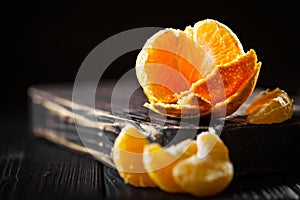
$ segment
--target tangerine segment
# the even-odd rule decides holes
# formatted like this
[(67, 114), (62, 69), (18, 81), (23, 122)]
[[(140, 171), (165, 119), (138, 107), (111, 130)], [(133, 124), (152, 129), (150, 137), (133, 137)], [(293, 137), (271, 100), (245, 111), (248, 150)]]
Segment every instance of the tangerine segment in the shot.
[(184, 33), (189, 37), (193, 39), (194, 31), (193, 27), (192, 26), (189, 26), (185, 27)]
[(200, 197), (207, 196), (212, 196), (217, 194), (221, 192), (228, 186), (231, 181), (233, 177), (233, 168), (232, 164), (228, 161), (220, 161), (211, 159), (203, 160), (199, 159), (196, 155), (194, 155), (178, 163), (173, 169), (173, 175), (175, 182), (187, 192)]
[(161, 189), (168, 192), (175, 193), (186, 192), (175, 183), (172, 174), (172, 169), (179, 161), (184, 159), (192, 155), (196, 154), (197, 151), (196, 142), (193, 140), (188, 139), (183, 141), (176, 145), (168, 147), (169, 148), (164, 148), (160, 145), (156, 143), (145, 146), (144, 151), (144, 159), (143, 159), (145, 167), (148, 171), (149, 175), (152, 179), (159, 187)]
[[(238, 56), (243, 55), (244, 53), (242, 45), (237, 37), (231, 29), (227, 26), (215, 20), (210, 19), (206, 19), (198, 22), (194, 25), (193, 30), (193, 37), (194, 41), (201, 45), (210, 56), (215, 65), (223, 65), (232, 61), (238, 58)], [(187, 28), (186, 31), (191, 32), (190, 28)]]
[[(200, 79), (202, 76), (194, 66), (194, 65), (187, 60), (188, 58), (183, 57), (182, 52), (181, 54), (181, 49), (176, 50), (172, 53), (171, 50), (158, 49), (153, 47), (150, 49), (148, 49), (148, 56), (146, 65), (151, 63), (158, 65), (159, 69), (161, 67), (166, 67), (170, 68), (174, 70), (178, 73), (185, 79), (187, 83), (192, 83)], [(144, 67), (147, 74), (148, 71), (153, 72), (155, 65), (149, 65)], [(181, 37), (188, 39), (185, 35), (181, 35)], [(164, 66), (159, 66), (159, 65), (163, 65)], [(151, 79), (148, 80), (151, 81)], [(160, 74), (155, 74), (158, 75)]]
[(255, 69), (257, 61), (257, 57), (254, 50), (250, 50), (244, 55), (240, 57), (236, 60), (230, 63), (223, 65), (217, 67), (209, 76), (204, 79), (199, 80), (199, 81), (192, 85), (192, 89), (196, 95), (205, 99), (215, 105), (215, 104), (223, 101), (234, 94), (237, 93), (240, 88), (247, 83), (253, 74), (253, 72)]
[(215, 160), (220, 160), (229, 161), (229, 154), (228, 149), (226, 146), (217, 134), (213, 128), (209, 128), (209, 130), (198, 135), (196, 140), (197, 148), (197, 155), (199, 159), (204, 159), (211, 158)]
[(144, 167), (143, 160), (143, 155), (142, 157), (144, 146), (150, 144), (143, 133), (142, 133), (132, 126), (125, 126), (120, 133), (116, 139), (114, 143), (112, 154), (113, 160), (118, 171), (120, 175), (124, 180), (125, 182), (138, 187), (156, 187), (156, 185), (149, 176)]
[(174, 167), (172, 172), (175, 182), (186, 191), (194, 195), (202, 197), (203, 196), (211, 196), (219, 193), (225, 189), (229, 184), (233, 177), (234, 172), (232, 163), (230, 162), (228, 150), (227, 148), (220, 138), (215, 134), (213, 129), (209, 129), (209, 132), (204, 132), (197, 136), (197, 154), (189, 157), (189, 158), (179, 161), (175, 167)]
[(280, 123), (291, 118), (293, 114), (293, 101), (284, 90), (279, 89), (281, 88), (277, 88), (256, 99), (248, 106), (246, 110), (246, 114), (248, 114), (247, 119), (248, 122), (255, 124), (265, 124)]

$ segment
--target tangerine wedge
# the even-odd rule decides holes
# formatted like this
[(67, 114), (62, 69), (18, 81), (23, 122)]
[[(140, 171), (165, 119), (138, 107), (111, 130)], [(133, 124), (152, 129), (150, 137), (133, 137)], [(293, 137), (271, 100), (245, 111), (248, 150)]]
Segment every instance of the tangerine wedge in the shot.
[(199, 197), (216, 195), (225, 189), (229, 185), (232, 180), (234, 172), (232, 163), (230, 161), (227, 148), (220, 138), (211, 130), (203, 133), (197, 136), (197, 146), (198, 150), (197, 154), (193, 155), (186, 159), (179, 161), (173, 169), (172, 174), (174, 179), (177, 184), (187, 192)]
[(293, 101), (285, 91), (279, 88), (277, 88), (269, 92), (267, 92), (262, 96), (257, 97), (247, 108), (245, 111), (248, 116), (247, 117), (247, 121), (254, 124), (265, 124), (280, 123), (291, 118), (293, 114)]
[(205, 50), (209, 54), (215, 65), (220, 65), (228, 63), (234, 60), (239, 56), (244, 54), (243, 48), (238, 38), (229, 27), (215, 20), (207, 19), (208, 20), (203, 20), (196, 23), (193, 28), (193, 40), (202, 45)]
[(257, 61), (257, 56), (254, 50), (252, 49), (245, 53), (239, 40), (229, 27), (215, 20), (209, 19), (197, 22), (193, 27), (187, 26), (184, 31), (176, 29), (168, 28), (160, 31), (147, 40), (143, 48), (137, 57), (136, 64), (136, 72), (137, 78), (148, 99), (149, 103), (145, 103), (145, 107), (164, 115), (178, 118), (185, 117), (210, 116), (213, 111), (219, 117), (223, 117), (231, 114), (237, 110), (247, 99), (253, 91), (260, 71), (261, 63)]
[(134, 127), (129, 125), (124, 127), (116, 139), (113, 146), (112, 157), (118, 172), (125, 182), (138, 187), (156, 187), (156, 185), (149, 176), (144, 167), (143, 162), (143, 152), (144, 146), (150, 144), (143, 133), (142, 133)]
[(167, 148), (163, 148), (160, 144), (155, 143), (145, 146), (144, 151), (143, 159), (144, 165), (148, 172), (152, 180), (157, 184), (159, 188), (165, 191), (172, 193), (179, 193), (186, 192), (173, 180), (172, 170), (175, 165), (180, 161), (192, 155), (196, 154), (197, 150), (196, 143), (194, 140), (188, 139), (178, 143), (180, 144), (173, 145)]

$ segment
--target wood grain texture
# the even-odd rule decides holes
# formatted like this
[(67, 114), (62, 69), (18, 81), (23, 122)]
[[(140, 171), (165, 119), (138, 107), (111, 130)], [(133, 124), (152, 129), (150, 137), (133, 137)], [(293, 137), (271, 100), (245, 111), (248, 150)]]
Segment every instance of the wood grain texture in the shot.
[[(300, 190), (299, 186), (300, 182), (300, 171), (295, 171), (293, 172), (278, 173), (274, 175), (273, 173), (261, 174), (255, 174), (250, 176), (244, 175), (239, 176), (234, 178), (231, 184), (220, 194), (216, 196), (209, 198), (203, 198), (206, 199), (234, 199), (238, 200), (243, 199), (300, 199)], [(104, 180), (106, 191), (107, 197), (112, 198), (116, 198), (120, 197), (129, 198), (133, 196), (133, 194), (137, 196), (146, 198), (150, 196), (154, 198), (175, 199), (200, 199), (188, 194), (173, 194), (165, 192), (157, 188), (147, 188), (145, 189), (137, 188), (125, 183), (116, 170), (106, 166), (104, 166)]]
[(5, 196), (9, 197), (13, 195), (16, 189), (16, 186), (19, 180), (20, 170), (24, 155), (24, 151), (18, 151), (16, 152), (10, 151), (5, 154), (0, 155), (0, 172), (2, 172), (0, 178), (0, 194), (4, 194), (2, 195)]
[[(111, 157), (111, 151), (114, 140), (122, 128), (127, 124), (131, 124), (139, 129), (144, 130), (149, 133), (148, 139), (153, 142), (158, 142), (164, 145), (168, 145), (176, 139), (181, 140), (186, 138), (193, 137), (205, 130), (210, 126), (222, 128), (221, 137), (229, 149), (231, 159), (235, 167), (235, 174), (246, 174), (256, 172), (284, 171), (287, 170), (300, 169), (300, 165), (294, 158), (294, 154), (300, 154), (300, 150), (297, 143), (300, 139), (300, 114), (299, 110), (295, 110), (293, 118), (285, 122), (279, 124), (265, 125), (256, 125), (247, 123), (245, 116), (241, 114), (243, 107), (230, 117), (219, 119), (200, 119), (200, 121), (193, 119), (176, 119), (162, 116), (154, 113), (143, 107), (143, 103), (147, 101), (141, 89), (131, 85), (137, 84), (129, 81), (128, 83), (120, 86), (119, 93), (114, 93), (115, 82), (110, 80), (100, 84), (95, 95), (95, 111), (92, 106), (72, 98), (72, 85), (39, 85), (31, 87), (29, 94), (31, 98), (32, 126), (34, 134), (39, 137), (43, 137), (53, 142), (81, 152), (90, 153), (95, 157), (110, 166), (114, 166)], [(83, 84), (82, 89), (83, 91), (90, 87), (88, 84)], [(112, 94), (118, 103), (112, 105)], [(124, 97), (126, 93), (130, 93), (130, 101)], [(134, 92), (130, 92), (128, 88), (136, 88)], [(93, 113), (96, 113), (94, 120)]]
[[(52, 146), (49, 142), (35, 138), (31, 138), (30, 140), (23, 140), (25, 145), (21, 148), (16, 148), (16, 146), (10, 146), (5, 148), (0, 154), (0, 197), (12, 199), (46, 199), (68, 198), (72, 199), (84, 196), (91, 197), (103, 198), (105, 194), (102, 176), (102, 165), (97, 161), (82, 155), (73, 153), (65, 149)], [(1, 146), (6, 145), (1, 142)]]

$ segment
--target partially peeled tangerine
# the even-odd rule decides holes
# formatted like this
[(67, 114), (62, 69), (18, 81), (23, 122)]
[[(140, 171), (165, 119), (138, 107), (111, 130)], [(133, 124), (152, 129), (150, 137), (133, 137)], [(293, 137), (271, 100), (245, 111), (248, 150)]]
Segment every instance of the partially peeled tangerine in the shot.
[(252, 49), (245, 53), (239, 40), (235, 34), (225, 25), (215, 20), (208, 19), (197, 22), (194, 27), (188, 26), (184, 31), (176, 29), (168, 28), (160, 31), (148, 39), (138, 56), (136, 62), (136, 72), (137, 78), (149, 102), (145, 102), (144, 106), (155, 112), (168, 116), (177, 118), (188, 117), (210, 116), (213, 111), (216, 117), (228, 116), (237, 110), (248, 98), (254, 90), (262, 62), (258, 62), (256, 52)]

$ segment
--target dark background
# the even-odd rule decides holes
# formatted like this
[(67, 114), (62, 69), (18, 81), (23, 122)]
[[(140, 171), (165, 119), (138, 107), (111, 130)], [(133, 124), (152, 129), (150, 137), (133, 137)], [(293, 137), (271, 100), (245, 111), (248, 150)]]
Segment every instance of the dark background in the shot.
[[(297, 27), (296, 6), (287, 1), (269, 4), (270, 3), (243, 1), (232, 3), (228, 1), (200, 1), (196, 4), (190, 1), (183, 1), (181, 5), (175, 1), (167, 3), (150, 1), (143, 3), (143, 1), (135, 2), (121, 2), (115, 1), (108, 3), (82, 1), (78, 3), (63, 1), (56, 3), (50, 1), (46, 2), (1, 1), (0, 11), (1, 17), (1, 77), (0, 81), (1, 87), (1, 100), (3, 104), (2, 110), (6, 111), (17, 110), (26, 110), (27, 100), (27, 89), (30, 85), (38, 83), (73, 81), (82, 62), (91, 50), (105, 39), (118, 33), (133, 28), (150, 26), (161, 27), (169, 27), (181, 29), (198, 21), (207, 18), (216, 19), (230, 27), (237, 34), (246, 52), (251, 48), (256, 50), (259, 60), (263, 63), (257, 86), (273, 88), (280, 87), (292, 95), (299, 94), (298, 56), (299, 32)], [(104, 75), (105, 78), (117, 78), (129, 69), (133, 68), (138, 50), (122, 56), (111, 65)]]

